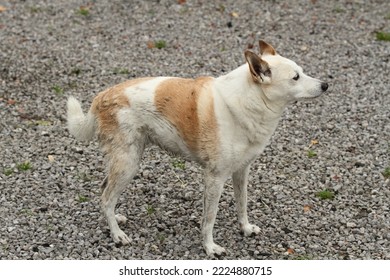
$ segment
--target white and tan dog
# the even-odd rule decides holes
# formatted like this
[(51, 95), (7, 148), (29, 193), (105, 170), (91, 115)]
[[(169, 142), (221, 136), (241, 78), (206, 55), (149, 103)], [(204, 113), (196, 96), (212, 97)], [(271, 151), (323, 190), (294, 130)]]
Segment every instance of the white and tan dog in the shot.
[(147, 144), (155, 144), (173, 153), (198, 162), (203, 166), (205, 173), (204, 205), (201, 231), (204, 249), (208, 255), (224, 253), (225, 249), (213, 242), (213, 230), (219, 201), (225, 181), (232, 176), (240, 229), (247, 235), (260, 232), (259, 227), (249, 223), (247, 215), (247, 182), (249, 166), (264, 149), (275, 129), (286, 105), (296, 100), (316, 97), (328, 89), (328, 84), (305, 75), (296, 63), (277, 54), (272, 46), (263, 41), (259, 41), (260, 55), (247, 50), (245, 56), (247, 63), (227, 74), (218, 78), (204, 77), (188, 79), (169, 77), (141, 78), (127, 81), (106, 90), (96, 96), (87, 115), (83, 114), (80, 103), (71, 96), (68, 101), (68, 126), (70, 133), (80, 140), (91, 140), (96, 131), (102, 149), (108, 161), (108, 175), (103, 182), (102, 207), (110, 228), (112, 237), (116, 243), (129, 244), (132, 240), (118, 227), (118, 221), (126, 219), (121, 215), (115, 215), (114, 211), (118, 197), (137, 172), (142, 154)]

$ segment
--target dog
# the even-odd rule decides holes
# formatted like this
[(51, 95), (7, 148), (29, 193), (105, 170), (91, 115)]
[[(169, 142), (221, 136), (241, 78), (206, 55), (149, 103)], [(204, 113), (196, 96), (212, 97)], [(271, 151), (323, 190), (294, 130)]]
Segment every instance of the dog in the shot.
[(224, 248), (216, 244), (213, 239), (213, 229), (218, 208), (218, 203), (226, 180), (232, 175), (234, 193), (240, 228), (246, 236), (259, 233), (261, 228), (248, 222), (247, 207), (247, 185), (250, 164), (261, 154), (275, 130), (285, 108), (289, 104), (298, 100), (318, 97), (328, 89), (328, 84), (304, 74), (302, 68), (292, 61), (278, 54), (272, 46), (261, 39), (259, 42), (260, 54), (248, 50), (244, 52), (246, 63), (225, 75), (216, 78), (210, 77), (199, 77), (195, 79), (188, 79), (173, 77), (148, 77), (129, 80), (107, 89), (95, 97), (87, 114), (83, 113), (80, 103), (73, 97), (69, 97), (67, 104), (67, 119), (69, 132), (79, 140), (91, 140), (96, 133), (108, 165), (108, 174), (102, 185), (101, 204), (114, 242), (123, 245), (130, 244), (131, 240), (119, 227), (118, 222), (127, 221), (123, 215), (115, 215), (115, 207), (120, 194), (137, 172), (143, 151), (148, 144), (154, 144), (176, 155), (181, 155), (200, 164), (204, 170), (203, 215), (201, 225), (203, 245), (207, 255), (220, 255), (226, 252)]

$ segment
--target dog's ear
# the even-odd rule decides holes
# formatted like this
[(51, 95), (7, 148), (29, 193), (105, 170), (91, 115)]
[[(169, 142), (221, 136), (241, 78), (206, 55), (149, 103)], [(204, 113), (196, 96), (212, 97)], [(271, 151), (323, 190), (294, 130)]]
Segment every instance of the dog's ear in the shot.
[(262, 40), (259, 40), (260, 55), (267, 54), (272, 55), (276, 55), (276, 51), (275, 50), (271, 45), (266, 42)]
[(271, 75), (271, 71), (269, 66), (267, 62), (261, 59), (258, 55), (253, 52), (249, 50), (245, 50), (245, 57), (247, 62), (249, 66), (250, 72), (254, 81), (260, 83), (270, 83)]

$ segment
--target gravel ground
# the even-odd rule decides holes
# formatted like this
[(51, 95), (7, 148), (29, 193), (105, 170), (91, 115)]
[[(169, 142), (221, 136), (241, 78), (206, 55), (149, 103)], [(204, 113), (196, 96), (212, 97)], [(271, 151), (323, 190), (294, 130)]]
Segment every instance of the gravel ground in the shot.
[[(96, 142), (79, 143), (66, 131), (65, 106), (67, 97), (73, 95), (82, 101), (85, 110), (97, 93), (110, 86), (133, 77), (165, 75), (187, 77), (205, 75), (220, 76), (244, 63), (243, 51), (255, 45), (258, 39), (264, 39), (272, 44), (278, 52), (298, 62), (308, 74), (329, 82), (331, 86), (329, 92), (314, 101), (294, 104), (288, 108), (270, 144), (252, 167), (249, 190), (249, 219), (261, 227), (263, 233), (254, 237), (244, 237), (239, 233), (233, 198), (231, 181), (227, 182), (221, 201), (215, 228), (215, 241), (229, 250), (224, 259), (390, 259), (390, 178), (383, 173), (390, 165), (390, 112), (389, 75), (390, 43), (376, 40), (375, 31), (390, 31), (390, 5), (388, 1), (248, 1), (175, 1), (124, 1), (64, 1), (0, 0), (0, 6), (6, 9), (0, 14), (0, 259), (208, 259), (201, 246), (200, 229), (203, 182), (201, 169), (196, 164), (173, 158), (153, 147), (147, 150), (139, 173), (120, 198), (117, 210), (129, 218), (123, 229), (133, 240), (131, 246), (117, 247), (113, 242), (99, 207), (100, 185), (105, 175), (102, 157)], [(334, 199), (320, 199), (316, 194), (326, 189), (334, 194)]]

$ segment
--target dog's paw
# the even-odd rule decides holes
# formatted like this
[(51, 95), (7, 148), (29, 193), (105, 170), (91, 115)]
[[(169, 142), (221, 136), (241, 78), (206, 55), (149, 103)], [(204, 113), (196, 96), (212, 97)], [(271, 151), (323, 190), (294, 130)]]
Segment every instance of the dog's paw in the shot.
[(112, 237), (115, 243), (118, 244), (126, 245), (130, 244), (131, 241), (129, 237), (121, 230), (117, 231), (119, 232), (112, 233)]
[(260, 233), (260, 228), (258, 226), (250, 224), (249, 224), (242, 226), (242, 230), (245, 236), (249, 236), (251, 235)]
[(204, 246), (205, 250), (207, 255), (210, 256), (214, 255), (218, 255), (218, 256), (226, 253), (226, 250), (222, 247), (214, 243), (209, 244), (205, 245)]
[(115, 218), (118, 224), (122, 224), (126, 223), (127, 219), (126, 217), (120, 214), (116, 214), (118, 215), (115, 215)]

